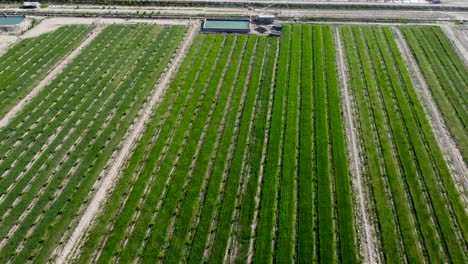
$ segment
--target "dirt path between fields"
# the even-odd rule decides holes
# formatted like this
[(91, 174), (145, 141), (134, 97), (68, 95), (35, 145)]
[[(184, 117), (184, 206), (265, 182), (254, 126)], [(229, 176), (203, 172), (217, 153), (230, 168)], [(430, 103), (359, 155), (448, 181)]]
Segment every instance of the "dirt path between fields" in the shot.
[(85, 234), (100, 211), (102, 205), (105, 201), (110, 190), (120, 174), (120, 170), (129, 154), (132, 147), (135, 143), (140, 134), (144, 131), (145, 125), (151, 116), (152, 110), (159, 101), (160, 97), (168, 86), (171, 80), (186, 54), (198, 31), (200, 24), (195, 22), (191, 27), (186, 37), (182, 42), (182, 46), (176, 52), (176, 56), (159, 80), (155, 88), (152, 96), (149, 102), (144, 106), (143, 113), (136, 122), (133, 128), (126, 133), (128, 133), (122, 145), (122, 148), (111, 167), (104, 177), (103, 181), (89, 205), (74, 230), (71, 236), (66, 243), (62, 251), (58, 253), (55, 263), (67, 263), (71, 254), (75, 249), (79, 248)]
[(361, 164), (359, 156), (359, 149), (356, 137), (356, 132), (353, 121), (353, 116), (351, 108), (351, 101), (348, 90), (347, 79), (347, 74), (341, 38), (339, 28), (335, 28), (336, 43), (338, 64), (339, 72), (338, 72), (342, 87), (342, 96), (344, 100), (343, 109), (345, 117), (345, 122), (348, 145), (348, 154), (351, 161), (351, 174), (353, 178), (353, 188), (356, 192), (361, 219), (363, 235), (364, 236), (362, 241), (363, 257), (365, 263), (378, 263), (379, 261), (376, 255), (376, 251), (373, 240), (375, 236), (375, 227), (372, 225), (365, 206), (365, 195), (362, 186), (363, 182), (362, 179)]
[(468, 51), (461, 41), (460, 40), (456, 35), (452, 26), (446, 25), (441, 25), (440, 27), (455, 48), (455, 49), (464, 62), (468, 65)]
[(468, 190), (468, 178), (467, 180), (468, 171), (460, 151), (457, 147), (446, 126), (443, 118), (432, 98), (430, 90), (414, 58), (411, 53), (407, 44), (401, 32), (395, 27), (393, 27), (396, 42), (400, 50), (403, 54), (406, 64), (410, 66), (410, 72), (413, 78), (416, 89), (423, 102), (423, 105), (428, 114), (430, 124), (441, 148), (445, 159), (446, 159), (452, 173), (451, 173), (461, 194), (464, 201), (467, 201), (466, 193)]
[(0, 129), (1, 129), (8, 125), (22, 110), (31, 100), (35, 97), (48, 85), (78, 56), (84, 48), (90, 44), (97, 36), (101, 32), (102, 28), (100, 26), (95, 28), (83, 42), (74, 50), (68, 55), (57, 65), (48, 74), (40, 83), (33, 88), (31, 92), (10, 110), (0, 121)]

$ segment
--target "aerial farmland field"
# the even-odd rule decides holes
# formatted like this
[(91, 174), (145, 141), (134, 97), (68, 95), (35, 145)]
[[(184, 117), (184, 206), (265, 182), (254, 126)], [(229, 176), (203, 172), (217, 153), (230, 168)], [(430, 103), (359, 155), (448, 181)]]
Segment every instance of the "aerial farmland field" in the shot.
[(0, 64), (1, 69), (0, 74), (0, 95), (2, 98), (2, 102), (0, 106), (0, 115), (2, 117), (38, 83), (65, 55), (73, 50), (86, 36), (92, 30), (92, 26), (66, 26), (52, 33), (46, 34), (34, 39), (27, 39), (16, 45), (5, 54)]
[(427, 258), (432, 262), (440, 262), (448, 258), (461, 263), (466, 262), (466, 240), (467, 216), (465, 212), (465, 204), (458, 194), (443, 157), (420, 103), (401, 55), (397, 47), (392, 30), (388, 27), (343, 27), (341, 30), (350, 69), (350, 87), (354, 96), (359, 118), (358, 119), (366, 164), (365, 172), (368, 183), (369, 194), (374, 193), (371, 204), (381, 227), (380, 235), (385, 260), (405, 259), (410, 262), (420, 262)]
[(0, 247), (0, 262), (20, 262), (30, 259), (40, 262), (47, 260), (51, 252), (66, 233), (69, 225), (76, 221), (80, 210), (87, 201), (86, 197), (93, 193), (93, 186), (100, 178), (99, 174), (109, 158), (118, 147), (126, 130), (146, 99), (158, 76), (162, 72), (186, 29), (182, 27), (119, 26), (108, 26), (76, 59), (5, 127), (1, 131), (1, 199), (0, 204), (2, 215), (0, 226), (2, 241)]
[(330, 23), (288, 18), (276, 22), (273, 27), (250, 20), (250, 34), (204, 32), (200, 19), (72, 18), (35, 18), (37, 24), (24, 32), (0, 34), (0, 41), (12, 36), (17, 37), (0, 58), (0, 263), (468, 263), (468, 132), (467, 125), (468, 64), (463, 36), (468, 30), (462, 23), (411, 22), (348, 23), (340, 20)]

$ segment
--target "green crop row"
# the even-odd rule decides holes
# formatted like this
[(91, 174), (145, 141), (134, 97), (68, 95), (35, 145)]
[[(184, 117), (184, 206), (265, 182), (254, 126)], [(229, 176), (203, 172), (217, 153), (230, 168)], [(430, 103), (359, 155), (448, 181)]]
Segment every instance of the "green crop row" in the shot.
[(273, 251), (272, 242), (275, 238), (275, 234), (274, 229), (276, 224), (277, 214), (276, 216), (278, 195), (277, 193), (279, 182), (279, 161), (282, 156), (283, 135), (284, 119), (283, 115), (287, 88), (287, 79), (289, 70), (290, 34), (290, 25), (285, 25), (280, 42), (280, 49), (276, 72), (273, 103), (271, 116), (270, 132), (268, 140), (267, 155), (265, 162), (264, 175), (262, 185), (258, 224), (255, 240), (255, 248), (254, 263), (270, 263), (274, 255)]
[(338, 81), (335, 51), (336, 51), (334, 38), (330, 27), (324, 27), (324, 41), (327, 72), (327, 83), (328, 117), (331, 135), (329, 140), (331, 145), (331, 160), (330, 165), (333, 169), (336, 203), (337, 209), (338, 223), (336, 227), (339, 231), (339, 255), (341, 260), (348, 263), (353, 263), (357, 262), (357, 252), (356, 248), (353, 215), (353, 211), (350, 174), (348, 168), (345, 137), (344, 135), (343, 118), (341, 111), (341, 96)]
[(298, 147), (298, 122), (299, 112), (298, 105), (300, 98), (299, 88), (301, 72), (301, 34), (302, 32), (301, 27), (293, 27), (290, 29), (290, 42), (286, 44), (290, 46), (289, 80), (286, 98), (287, 102), (286, 106), (286, 119), (284, 135), (282, 170), (279, 181), (280, 185), (278, 194), (280, 198), (278, 210), (278, 235), (276, 247), (276, 258), (278, 262), (283, 263), (290, 262), (293, 256), (295, 241), (294, 233), (295, 223), (295, 215), (296, 187), (298, 155), (297, 151)]
[(316, 206), (314, 202), (314, 189), (314, 177), (316, 177), (315, 168), (315, 147), (314, 140), (315, 136), (314, 123), (315, 112), (314, 93), (314, 61), (313, 36), (317, 37), (313, 32), (312, 26), (304, 26), (302, 32), (302, 41), (310, 45), (302, 45), (301, 92), (301, 97), (300, 105), (301, 113), (300, 117), (299, 156), (300, 156), (299, 169), (298, 207), (297, 211), (298, 233), (297, 244), (298, 242), (297, 259), (301, 262), (307, 262), (307, 260), (316, 260), (316, 236), (314, 230), (316, 226), (315, 217)]
[(0, 117), (3, 117), (14, 105), (31, 91), (47, 74), (55, 65), (82, 42), (87, 36), (93, 28), (92, 26), (66, 26), (60, 28), (54, 32), (45, 34), (33, 39), (27, 39), (22, 41), (14, 46), (5, 54), (1, 57), (0, 68), (0, 95), (2, 98), (0, 105)]

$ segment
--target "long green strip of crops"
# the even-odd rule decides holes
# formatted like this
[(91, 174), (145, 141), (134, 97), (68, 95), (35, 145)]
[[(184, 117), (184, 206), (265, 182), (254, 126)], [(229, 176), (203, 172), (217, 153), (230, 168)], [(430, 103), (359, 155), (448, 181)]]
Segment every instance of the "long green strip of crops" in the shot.
[(331, 176), (329, 160), (329, 128), (327, 120), (328, 116), (327, 105), (327, 98), (326, 93), (327, 89), (326, 69), (324, 54), (324, 41), (323, 32), (321, 27), (314, 27), (314, 60), (315, 88), (316, 115), (314, 128), (316, 135), (315, 142), (317, 170), (317, 197), (318, 219), (318, 237), (320, 262), (333, 262), (335, 258), (335, 250), (334, 246), (335, 242), (334, 233), (332, 197), (331, 182)]
[(295, 182), (297, 178), (298, 142), (298, 125), (300, 92), (299, 91), (301, 71), (301, 50), (302, 32), (301, 27), (292, 27), (291, 32), (289, 72), (289, 80), (286, 110), (286, 119), (283, 150), (282, 173), (280, 179), (279, 198), (280, 196), (278, 227), (278, 239), (276, 247), (276, 258), (278, 262), (283, 263), (292, 261), (295, 241), (295, 222), (296, 186)]
[(273, 229), (275, 226), (275, 216), (277, 208), (277, 190), (279, 182), (278, 178), (279, 174), (278, 164), (280, 157), (283, 138), (282, 130), (283, 128), (283, 113), (289, 65), (289, 52), (290, 32), (289, 25), (287, 25), (281, 37), (277, 73), (275, 83), (275, 91), (274, 100), (272, 108), (272, 118), (270, 126), (269, 142), (268, 146), (264, 176), (262, 188), (262, 194), (260, 204), (259, 220), (258, 227), (256, 231), (255, 250), (254, 261), (257, 263), (269, 262), (273, 256), (272, 249), (272, 243), (274, 234)]
[[(315, 258), (316, 254), (316, 237), (314, 234), (315, 221), (314, 220), (314, 210), (315, 212), (313, 188), (315, 173), (314, 151), (315, 147), (314, 142), (314, 128), (313, 130), (314, 106), (313, 86), (314, 78), (313, 71), (314, 67), (313, 58), (313, 47), (310, 45), (303, 45), (302, 55), (301, 98), (300, 132), (299, 153), (300, 160), (299, 165), (298, 209), (298, 251), (297, 253), (298, 261), (304, 263)], [(312, 26), (307, 25), (303, 27), (303, 35), (302, 39), (304, 43), (314, 43), (313, 42)]]
[(354, 231), (351, 189), (351, 181), (348, 167), (346, 151), (346, 145), (344, 133), (343, 118), (341, 111), (341, 101), (337, 73), (334, 38), (330, 27), (324, 27), (324, 40), (326, 55), (328, 100), (330, 132), (330, 140), (332, 147), (332, 166), (334, 171), (335, 189), (335, 193), (337, 209), (338, 221), (337, 229), (339, 230), (340, 252), (341, 259), (348, 263), (352, 263), (357, 262), (357, 255)]
[(39, 37), (31, 39), (26, 39), (13, 46), (9, 51), (0, 58), (0, 95), (2, 99), (0, 103), (0, 117), (3, 117), (15, 104), (26, 96), (48, 73), (57, 63), (73, 50), (86, 38), (93, 28), (92, 26), (76, 26), (64, 26), (51, 33), (44, 34)]

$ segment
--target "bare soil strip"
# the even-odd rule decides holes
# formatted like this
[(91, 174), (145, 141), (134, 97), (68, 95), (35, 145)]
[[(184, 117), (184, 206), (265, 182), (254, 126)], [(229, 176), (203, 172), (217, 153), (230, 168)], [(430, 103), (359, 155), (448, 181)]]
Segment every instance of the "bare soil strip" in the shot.
[(441, 25), (440, 27), (455, 48), (456, 51), (466, 64), (468, 64), (468, 51), (466, 48), (457, 36), (452, 27), (448, 25)]
[(350, 99), (348, 89), (347, 81), (346, 64), (345, 65), (341, 36), (338, 26), (336, 29), (335, 27), (336, 35), (336, 44), (338, 59), (339, 77), (341, 81), (342, 95), (344, 100), (343, 109), (345, 116), (344, 120), (345, 120), (348, 148), (348, 153), (352, 169), (351, 173), (354, 179), (353, 182), (353, 188), (356, 192), (357, 199), (359, 202), (359, 208), (361, 217), (363, 233), (364, 237), (362, 241), (363, 255), (365, 263), (379, 263), (378, 259), (375, 254), (376, 250), (374, 246), (373, 239), (375, 236), (375, 227), (372, 225), (365, 206), (365, 195), (362, 188), (363, 180), (361, 179), (362, 173), (360, 169), (361, 165), (355, 132), (356, 131), (354, 125)]
[(54, 68), (31, 92), (9, 111), (0, 121), (0, 129), (1, 129), (8, 125), (22, 110), (31, 100), (35, 97), (63, 71), (81, 52), (84, 48), (90, 44), (97, 36), (101, 31), (104, 27), (96, 27), (86, 39), (74, 50), (67, 56), (56, 66)]
[(69, 256), (75, 248), (81, 246), (77, 243), (82, 241), (82, 237), (92, 224), (92, 222), (100, 211), (101, 207), (105, 200), (110, 189), (119, 176), (121, 168), (130, 152), (131, 149), (139, 135), (143, 132), (146, 123), (151, 115), (151, 111), (159, 100), (160, 96), (169, 84), (172, 78), (194, 39), (200, 25), (198, 23), (191, 26), (190, 30), (176, 54), (176, 56), (160, 79), (149, 102), (145, 107), (142, 116), (136, 122), (132, 130), (129, 131), (129, 135), (126, 139), (120, 152), (112, 166), (109, 170), (102, 183), (74, 230), (70, 238), (66, 243), (63, 249), (59, 254), (55, 262), (58, 263), (67, 263)]
[(449, 166), (453, 177), (464, 201), (467, 201), (466, 193), (468, 190), (468, 169), (463, 160), (461, 153), (450, 134), (446, 126), (443, 118), (431, 96), (431, 93), (427, 84), (413, 56), (412, 55), (406, 42), (400, 31), (395, 27), (393, 27), (396, 42), (399, 48), (403, 53), (406, 64), (409, 65), (410, 72), (413, 78), (416, 89), (423, 102), (423, 105), (428, 114), (429, 121), (446, 160)]

